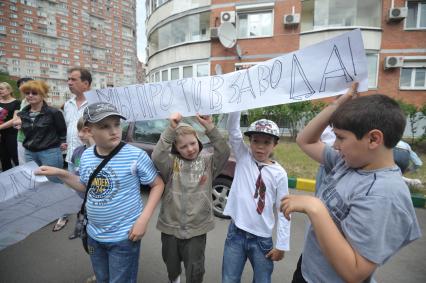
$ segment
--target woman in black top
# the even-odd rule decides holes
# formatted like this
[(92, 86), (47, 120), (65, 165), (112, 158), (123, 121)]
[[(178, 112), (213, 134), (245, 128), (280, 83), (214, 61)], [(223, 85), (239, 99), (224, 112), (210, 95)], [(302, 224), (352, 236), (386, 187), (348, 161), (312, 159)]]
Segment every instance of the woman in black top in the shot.
[(1, 82), (0, 85), (0, 158), (3, 172), (13, 167), (13, 165), (17, 166), (19, 164), (17, 150), (17, 130), (13, 126), (13, 119), (15, 112), (18, 112), (20, 108), (20, 101), (15, 99), (12, 95), (13, 90), (11, 86), (6, 82)]
[[(24, 108), (17, 114), (21, 121), (20, 125), (24, 133), (25, 137), (23, 144), (25, 151), (25, 157), (26, 161), (35, 161), (39, 166), (44, 165), (53, 166), (59, 168), (63, 168), (63, 161), (61, 149), (65, 147), (66, 139), (66, 126), (62, 112), (56, 108), (48, 106), (44, 99), (47, 99), (49, 87), (44, 81), (38, 81), (37, 80), (27, 82), (20, 87), (20, 91), (24, 94), (29, 105)], [(51, 181), (60, 182), (58, 178), (50, 178)]]

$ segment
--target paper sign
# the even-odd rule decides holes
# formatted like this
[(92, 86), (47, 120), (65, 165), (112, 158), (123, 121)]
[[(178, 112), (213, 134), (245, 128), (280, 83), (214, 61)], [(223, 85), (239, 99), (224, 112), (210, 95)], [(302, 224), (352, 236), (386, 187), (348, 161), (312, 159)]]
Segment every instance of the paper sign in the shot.
[(359, 91), (367, 91), (368, 87), (367, 61), (360, 30), (355, 30), (305, 48), (258, 64), (249, 68), (226, 74), (206, 77), (188, 78), (158, 83), (150, 83), (94, 90), (84, 93), (89, 103), (101, 101), (112, 103), (117, 107), (118, 111), (131, 121), (167, 118), (173, 112), (179, 112), (184, 116), (193, 116), (197, 113), (206, 114), (217, 114), (315, 99), (344, 94), (354, 80), (359, 82)]

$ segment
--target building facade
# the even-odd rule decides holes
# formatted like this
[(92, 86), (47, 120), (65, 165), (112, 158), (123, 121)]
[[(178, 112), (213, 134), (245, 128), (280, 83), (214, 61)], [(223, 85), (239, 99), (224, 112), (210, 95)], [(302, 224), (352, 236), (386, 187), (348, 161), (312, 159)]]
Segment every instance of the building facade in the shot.
[(138, 60), (136, 54), (136, 0), (8, 0), (0, 2), (0, 71), (5, 72), (14, 77), (28, 77), (45, 80), (51, 86), (50, 101), (53, 105), (61, 105), (70, 95), (67, 85), (67, 70), (72, 67), (79, 66), (89, 69), (93, 76), (92, 88), (100, 88), (131, 84), (136, 83), (136, 68)]
[[(147, 17), (146, 24), (146, 32), (148, 40), (147, 53), (147, 77), (150, 82), (157, 82), (195, 76), (204, 76), (235, 71), (333, 37), (356, 28), (361, 29), (368, 62), (369, 80), (369, 93), (383, 93), (419, 106), (426, 104), (426, 1), (386, 0), (305, 0), (267, 1), (185, 0), (146, 0)], [(235, 27), (236, 35), (236, 44), (230, 47), (218, 40), (218, 27), (225, 22), (231, 23)]]

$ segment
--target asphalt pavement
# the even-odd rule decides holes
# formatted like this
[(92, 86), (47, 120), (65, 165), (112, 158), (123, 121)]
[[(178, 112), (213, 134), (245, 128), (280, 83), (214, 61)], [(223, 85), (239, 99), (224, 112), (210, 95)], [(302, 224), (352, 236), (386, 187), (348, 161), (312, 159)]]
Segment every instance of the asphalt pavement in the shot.
[[(67, 283), (75, 282), (84, 283), (86, 279), (92, 275), (92, 270), (89, 258), (84, 252), (79, 239), (69, 240), (68, 236), (74, 227), (75, 216), (74, 214), (64, 229), (57, 232), (52, 232), (53, 222), (38, 231), (33, 233), (23, 241), (0, 251), (0, 283), (48, 283), (52, 282)], [(426, 241), (425, 236), (403, 249), (387, 263), (378, 269), (375, 276), (378, 282), (395, 283), (399, 282), (410, 283), (426, 282)], [(149, 225), (149, 229), (142, 241), (138, 280), (138, 282), (156, 283), (167, 282), (167, 275), (165, 266), (161, 258), (161, 250), (160, 233), (155, 227), (158, 208)], [(272, 282), (289, 283), (302, 248), (305, 228), (307, 219), (305, 215), (295, 213), (292, 217), (291, 236), (291, 251), (287, 252), (283, 260), (275, 264)], [(204, 283), (213, 283), (220, 282), (223, 247), (229, 220), (216, 218), (216, 228), (208, 234), (206, 252), (206, 273), (204, 279)], [(424, 235), (426, 231), (426, 209), (415, 209)], [(243, 275), (242, 282), (252, 282), (252, 268), (247, 264)], [(291, 193), (302, 193), (291, 189)], [(181, 282), (185, 282), (183, 274)]]

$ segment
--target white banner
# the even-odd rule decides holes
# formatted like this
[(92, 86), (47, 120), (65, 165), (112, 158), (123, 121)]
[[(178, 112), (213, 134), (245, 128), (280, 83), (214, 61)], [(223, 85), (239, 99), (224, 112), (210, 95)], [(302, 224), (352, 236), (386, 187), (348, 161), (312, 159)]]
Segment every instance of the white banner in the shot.
[(82, 200), (75, 191), (62, 184), (58, 184), (47, 181), (47, 177), (36, 176), (32, 173), (39, 166), (34, 162), (30, 162), (23, 165), (15, 167), (0, 174), (0, 250), (26, 238), (31, 233), (43, 227), (64, 214), (74, 213), (78, 212), (81, 206)]
[(216, 76), (189, 78), (158, 83), (150, 83), (94, 90), (85, 93), (89, 104), (100, 101), (112, 103), (117, 107), (118, 111), (131, 121), (167, 118), (171, 112), (179, 112), (184, 116), (193, 116), (197, 113), (204, 114), (217, 114), (315, 99), (338, 95), (344, 93), (354, 80), (359, 82), (359, 91), (368, 91), (367, 61), (360, 30), (354, 30), (331, 39), (279, 57), (258, 64), (247, 69)]

